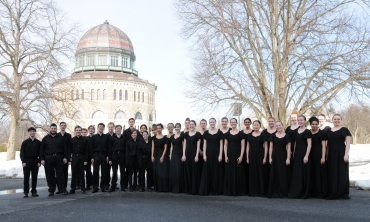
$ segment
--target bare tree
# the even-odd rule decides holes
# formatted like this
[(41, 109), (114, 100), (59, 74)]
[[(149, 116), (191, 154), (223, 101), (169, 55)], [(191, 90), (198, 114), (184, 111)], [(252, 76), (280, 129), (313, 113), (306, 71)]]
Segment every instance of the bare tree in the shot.
[(353, 144), (362, 143), (367, 143), (369, 142), (370, 134), (370, 120), (366, 117), (370, 116), (370, 108), (368, 105), (362, 104), (361, 103), (356, 105), (352, 104), (346, 108), (341, 111), (343, 118), (343, 123), (348, 127), (352, 134), (353, 142)]
[(49, 119), (51, 94), (51, 84), (57, 80), (65, 76), (68, 72), (66, 63), (71, 61), (73, 50), (76, 44), (77, 25), (69, 22), (62, 11), (56, 5), (56, 3), (48, 0), (0, 0), (0, 89), (0, 110), (8, 116), (10, 120), (9, 138), (7, 144), (7, 160), (13, 160), (15, 157), (16, 142), (19, 129), (23, 120), (34, 124), (38, 121), (41, 125), (46, 119)]
[(195, 102), (211, 110), (222, 104), (242, 102), (244, 107), (252, 109), (258, 119), (273, 116), (285, 122), (290, 111), (297, 110), (301, 113), (308, 113), (315, 115), (336, 99), (355, 99), (360, 95), (369, 96), (370, 41), (368, 6), (369, 0), (311, 0), (199, 0), (177, 0), (175, 5), (180, 19), (183, 25), (182, 33), (184, 38), (193, 40), (194, 64), (194, 74), (186, 76), (187, 90), (193, 91), (191, 95)]

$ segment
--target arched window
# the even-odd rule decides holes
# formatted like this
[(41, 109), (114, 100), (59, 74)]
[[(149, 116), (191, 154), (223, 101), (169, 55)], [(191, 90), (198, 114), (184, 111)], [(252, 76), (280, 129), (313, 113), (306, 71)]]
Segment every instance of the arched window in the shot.
[(103, 92), (103, 100), (106, 100), (106, 89), (104, 89)]
[(92, 117), (92, 119), (99, 120), (105, 119), (106, 117), (104, 113), (101, 111), (99, 110), (95, 112), (94, 113)]
[(113, 100), (116, 100), (116, 89), (114, 89), (113, 96)]
[(76, 90), (76, 99), (79, 99), (79, 90)]
[(135, 115), (135, 119), (138, 120), (142, 120), (142, 114), (139, 112), (138, 111)]
[(94, 100), (94, 89), (92, 89), (91, 92), (91, 100)]
[(81, 99), (84, 100), (84, 89), (82, 89), (81, 92)]
[(134, 91), (134, 101), (136, 101), (136, 91)]
[(140, 92), (138, 92), (138, 102), (140, 102)]
[(144, 104), (144, 91), (142, 94), (142, 101)]
[(129, 91), (125, 90), (125, 99), (127, 102), (128, 98), (128, 92)]
[(122, 90), (120, 90), (119, 93), (119, 100), (122, 100)]
[(115, 120), (118, 119), (122, 119), (120, 120), (125, 119), (127, 118), (124, 112), (120, 111), (118, 111), (115, 115)]
[(75, 99), (74, 98), (74, 92), (75, 91), (71, 90), (71, 100)]
[(100, 89), (98, 89), (97, 92), (97, 100), (99, 100), (100, 94)]

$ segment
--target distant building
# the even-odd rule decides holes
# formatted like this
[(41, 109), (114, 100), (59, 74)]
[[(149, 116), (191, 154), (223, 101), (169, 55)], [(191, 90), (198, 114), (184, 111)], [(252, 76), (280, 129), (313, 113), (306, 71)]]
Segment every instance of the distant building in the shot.
[(53, 113), (56, 122), (65, 121), (68, 125), (69, 130), (72, 130), (75, 125), (80, 125), (86, 127), (102, 122), (106, 124), (111, 121), (128, 128), (128, 119), (132, 117), (136, 119), (136, 128), (145, 123), (148, 127), (155, 122), (156, 113), (155, 106), (155, 92), (157, 88), (154, 84), (142, 79), (138, 77), (138, 72), (135, 68), (135, 62), (136, 58), (133, 46), (128, 36), (122, 31), (105, 21), (104, 23), (88, 30), (82, 37), (78, 44), (75, 56), (76, 58), (76, 66), (72, 75), (53, 84)]

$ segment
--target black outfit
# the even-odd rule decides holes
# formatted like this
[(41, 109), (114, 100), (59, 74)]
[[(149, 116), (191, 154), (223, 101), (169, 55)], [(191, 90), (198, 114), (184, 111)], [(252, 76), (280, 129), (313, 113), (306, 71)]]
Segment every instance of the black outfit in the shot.
[(311, 193), (312, 197), (319, 198), (325, 198), (327, 194), (327, 188), (328, 184), (327, 177), (327, 163), (321, 164), (322, 152), (322, 142), (325, 141), (326, 143), (326, 135), (323, 130), (319, 130), (316, 134), (312, 134), (312, 138), (311, 159), (311, 165), (312, 169), (311, 174), (312, 188)]
[(148, 138), (148, 142), (143, 141), (145, 140), (139, 142), (139, 151), (140, 175), (140, 186), (143, 190), (145, 187), (145, 171), (147, 180), (146, 185), (147, 183), (147, 188), (150, 189), (153, 187), (153, 170), (151, 158), (152, 142), (151, 138)]
[(289, 188), (290, 169), (291, 169), (289, 165), (286, 165), (287, 155), (287, 151), (286, 147), (291, 141), (290, 137), (287, 133), (283, 138), (278, 138), (275, 133), (270, 136), (269, 141), (273, 143), (272, 162), (270, 172), (269, 186), (268, 193), (268, 197), (273, 198), (282, 198), (287, 197)]
[(245, 134), (240, 131), (236, 135), (232, 135), (230, 131), (225, 134), (225, 138), (228, 143), (227, 148), (227, 152), (226, 156), (228, 157), (229, 162), (225, 164), (225, 171), (224, 186), (223, 191), (224, 195), (233, 196), (239, 196), (247, 194), (246, 189), (244, 166), (245, 162), (243, 161), (238, 165), (237, 160), (241, 155), (241, 143), (244, 138), (245, 140)]
[[(172, 145), (172, 153), (171, 155), (170, 166), (169, 183), (170, 191), (174, 193), (180, 193), (184, 192), (184, 164), (181, 160), (181, 159), (183, 155), (183, 146), (184, 134), (182, 131), (176, 139), (174, 134), (171, 136), (170, 141)], [(167, 149), (171, 149), (171, 147), (167, 147)]]
[[(325, 136), (328, 132), (329, 130), (330, 132), (331, 128), (330, 126), (325, 126), (323, 130), (322, 128), (322, 130)], [(321, 130), (321, 129), (320, 128), (320, 130)]]
[(295, 136), (295, 146), (293, 154), (293, 164), (291, 180), (289, 188), (288, 197), (291, 198), (304, 198), (302, 199), (310, 198), (311, 194), (311, 186), (312, 188), (311, 179), (311, 155), (308, 156), (308, 161), (305, 165), (303, 161), (307, 151), (308, 142), (307, 144), (307, 139), (312, 137), (311, 131), (307, 129), (300, 133), (297, 128)]
[(91, 139), (92, 137), (90, 135), (85, 137), (87, 139), (88, 143), (88, 158), (87, 165), (84, 166), (85, 173), (86, 175), (86, 180), (85, 178), (86, 184), (86, 189), (90, 189), (90, 186), (91, 188), (93, 184), (92, 169), (92, 165), (91, 161), (92, 157), (90, 146), (91, 148)]
[(94, 159), (93, 168), (93, 187), (94, 191), (97, 191), (99, 186), (99, 168), (101, 168), (101, 173), (100, 190), (105, 191), (107, 187), (106, 188), (107, 176), (107, 164), (106, 158), (108, 157), (109, 145), (109, 136), (105, 134), (96, 134), (92, 136), (90, 145), (92, 157)]
[(167, 165), (168, 179), (170, 175), (170, 155), (171, 149), (170, 151), (171, 145), (171, 138), (173, 135), (169, 137), (167, 136), (169, 135), (164, 136), (166, 137), (166, 141), (167, 147), (166, 153), (164, 157), (164, 158), (168, 159), (165, 161)]
[[(144, 139), (142, 137), (140, 131), (134, 128), (129, 128), (125, 130), (124, 129), (123, 134), (127, 141), (128, 140), (132, 138), (131, 135), (131, 131), (134, 130), (137, 132), (137, 136), (136, 140), (141, 141)], [(140, 176), (139, 174), (138, 176), (140, 167), (138, 162), (136, 161), (134, 164), (133, 175), (134, 173), (133, 188), (139, 187), (138, 186), (138, 177)], [(129, 164), (128, 162), (127, 164)]]
[(120, 184), (121, 190), (123, 190), (127, 189), (128, 179), (127, 175), (126, 154), (126, 149), (125, 145), (126, 143), (126, 139), (123, 134), (118, 138), (117, 134), (112, 136), (110, 136), (109, 141), (109, 149), (108, 153), (109, 159), (112, 163), (113, 174), (111, 184), (111, 188), (110, 188), (112, 191), (116, 189), (116, 187), (118, 179), (118, 166), (119, 164), (120, 172)]
[[(246, 154), (243, 155), (244, 169), (245, 177), (246, 191), (247, 196), (249, 193), (249, 165), (246, 161)], [(245, 153), (247, 149), (247, 141), (249, 137), (253, 132), (253, 130), (249, 133), (244, 133), (244, 131), (242, 129), (241, 132), (243, 133), (245, 140)]]
[[(63, 185), (65, 188), (65, 189), (67, 188), (68, 178), (68, 174), (69, 164), (65, 164), (64, 167), (63, 171), (64, 173), (64, 181)], [(67, 148), (69, 147), (70, 139), (72, 138), (71, 134), (70, 134), (66, 132), (62, 135), (60, 131), (59, 133), (62, 137), (64, 141), (65, 145), (66, 143)], [(61, 191), (60, 186), (57, 179), (57, 186), (59, 191)], [(67, 161), (70, 162), (70, 159), (68, 158)], [(69, 154), (68, 152), (68, 157), (70, 156), (70, 152)], [(69, 148), (68, 151), (69, 152)]]
[(70, 141), (69, 150), (71, 157), (71, 166), (72, 174), (71, 185), (71, 189), (73, 192), (76, 188), (76, 184), (77, 178), (83, 192), (85, 189), (84, 166), (84, 162), (88, 162), (89, 160), (89, 147), (88, 140), (85, 138), (81, 136), (80, 137), (74, 136)]
[[(296, 132), (299, 127), (295, 129), (292, 129), (291, 126), (288, 126), (285, 131), (285, 133), (286, 133), (290, 136), (291, 140), (291, 155), (290, 164), (291, 172), (293, 172), (293, 167), (294, 163), (293, 156), (293, 152), (295, 141)], [(290, 179), (292, 178), (289, 178), (289, 182), (290, 184)]]
[[(265, 129), (262, 131), (263, 135), (264, 142), (267, 142), (267, 157), (266, 172), (266, 176), (265, 181), (267, 185), (269, 184), (270, 174), (270, 170), (272, 166), (269, 162), (269, 158), (270, 144), (269, 138), (275, 133), (277, 132), (275, 131), (274, 133), (270, 133), (266, 130), (268, 129)], [(268, 186), (266, 186), (266, 193), (268, 193)], [(290, 181), (290, 177), (289, 176), (288, 180), (289, 178), (289, 182)]]
[[(203, 137), (206, 142), (206, 152), (207, 160), (204, 164), (203, 167), (201, 180), (199, 192), (200, 195), (218, 195), (222, 194), (222, 182), (220, 178), (222, 178), (221, 174), (223, 165), (217, 160), (220, 154), (220, 141), (223, 141), (224, 135), (219, 129), (215, 134), (211, 134), (207, 129), (203, 135)], [(224, 152), (221, 152), (221, 156), (222, 154)]]
[(159, 192), (168, 192), (169, 190), (169, 178), (167, 158), (164, 158), (162, 163), (161, 164), (160, 159), (163, 154), (165, 145), (167, 144), (167, 139), (166, 135), (159, 139), (155, 136), (156, 137), (153, 137), (154, 148), (154, 152), (153, 157), (154, 155), (155, 160), (153, 164), (153, 168), (154, 186), (155, 190)]
[[(106, 185), (107, 183), (107, 188), (111, 187), (110, 186), (111, 178), (111, 173), (112, 165), (108, 164), (107, 165), (107, 180)], [(107, 133), (108, 136), (111, 137), (115, 136), (117, 134), (113, 133), (114, 134)], [(110, 158), (109, 161), (111, 160)], [(114, 185), (113, 183), (112, 185)]]
[(23, 167), (24, 179), (24, 193), (27, 194), (29, 193), (29, 179), (31, 172), (32, 174), (32, 186), (31, 193), (37, 193), (36, 187), (37, 185), (37, 179), (39, 168), (38, 164), (40, 164), (40, 153), (41, 143), (38, 139), (34, 138), (34, 139), (29, 138), (25, 140), (22, 143), (20, 151), (20, 158), (22, 162), (22, 165), (24, 162), (27, 166)]
[[(138, 144), (139, 146), (139, 142), (136, 138), (135, 140), (131, 138), (126, 143), (126, 163), (128, 166), (128, 184), (130, 185), (130, 189), (132, 189), (134, 184), (133, 183), (132, 175), (134, 171), (134, 167), (137, 165), (139, 165), (138, 157), (139, 151)], [(134, 181), (137, 181), (137, 175), (138, 174), (134, 173)]]
[(249, 151), (248, 155), (249, 163), (249, 196), (266, 196), (266, 193), (268, 185), (266, 181), (267, 175), (267, 166), (268, 158), (266, 155), (266, 164), (263, 164), (264, 154), (265, 156), (264, 139), (264, 131), (258, 136), (254, 136), (252, 132), (247, 139), (247, 143), (249, 143)]
[[(63, 163), (63, 158), (68, 159), (68, 147), (63, 138), (60, 134), (55, 134), (53, 137), (50, 133), (43, 138), (41, 146), (40, 155), (41, 160), (45, 160), (45, 173), (49, 189), (49, 193), (54, 193), (56, 188), (56, 184), (64, 184), (65, 180), (64, 178), (65, 174), (64, 168), (66, 164)], [(59, 186), (60, 192), (66, 192), (66, 186)]]
[[(197, 150), (197, 145), (198, 141), (200, 142), (202, 135), (198, 132), (197, 132), (192, 136), (189, 135), (189, 132), (185, 132), (184, 138), (186, 141), (186, 147), (185, 154), (186, 158), (185, 165), (185, 192), (189, 194), (198, 194), (201, 176), (201, 171), (199, 161), (195, 163), (195, 159)], [(198, 156), (198, 159), (202, 158)]]
[(342, 128), (336, 131), (328, 130), (327, 134), (328, 150), (327, 165), (328, 163), (328, 192), (327, 199), (349, 199), (349, 163), (344, 162), (344, 157), (346, 148), (345, 139), (347, 136), (351, 136), (350, 131), (346, 127), (342, 127)]

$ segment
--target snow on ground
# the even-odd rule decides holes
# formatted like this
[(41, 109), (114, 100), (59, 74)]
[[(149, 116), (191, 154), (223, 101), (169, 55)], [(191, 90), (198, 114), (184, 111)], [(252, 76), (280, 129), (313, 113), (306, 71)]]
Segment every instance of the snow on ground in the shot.
[[(349, 156), (350, 160), (350, 167), (349, 169), (351, 185), (356, 187), (360, 189), (370, 190), (370, 144), (358, 144), (356, 145), (351, 145)], [(19, 152), (16, 152), (16, 160), (6, 161), (6, 152), (0, 152), (0, 178), (23, 178), (23, 172), (21, 163), (19, 155)], [(44, 166), (41, 166), (39, 170), (38, 178), (45, 178)], [(69, 175), (70, 177), (71, 170), (69, 170)]]

